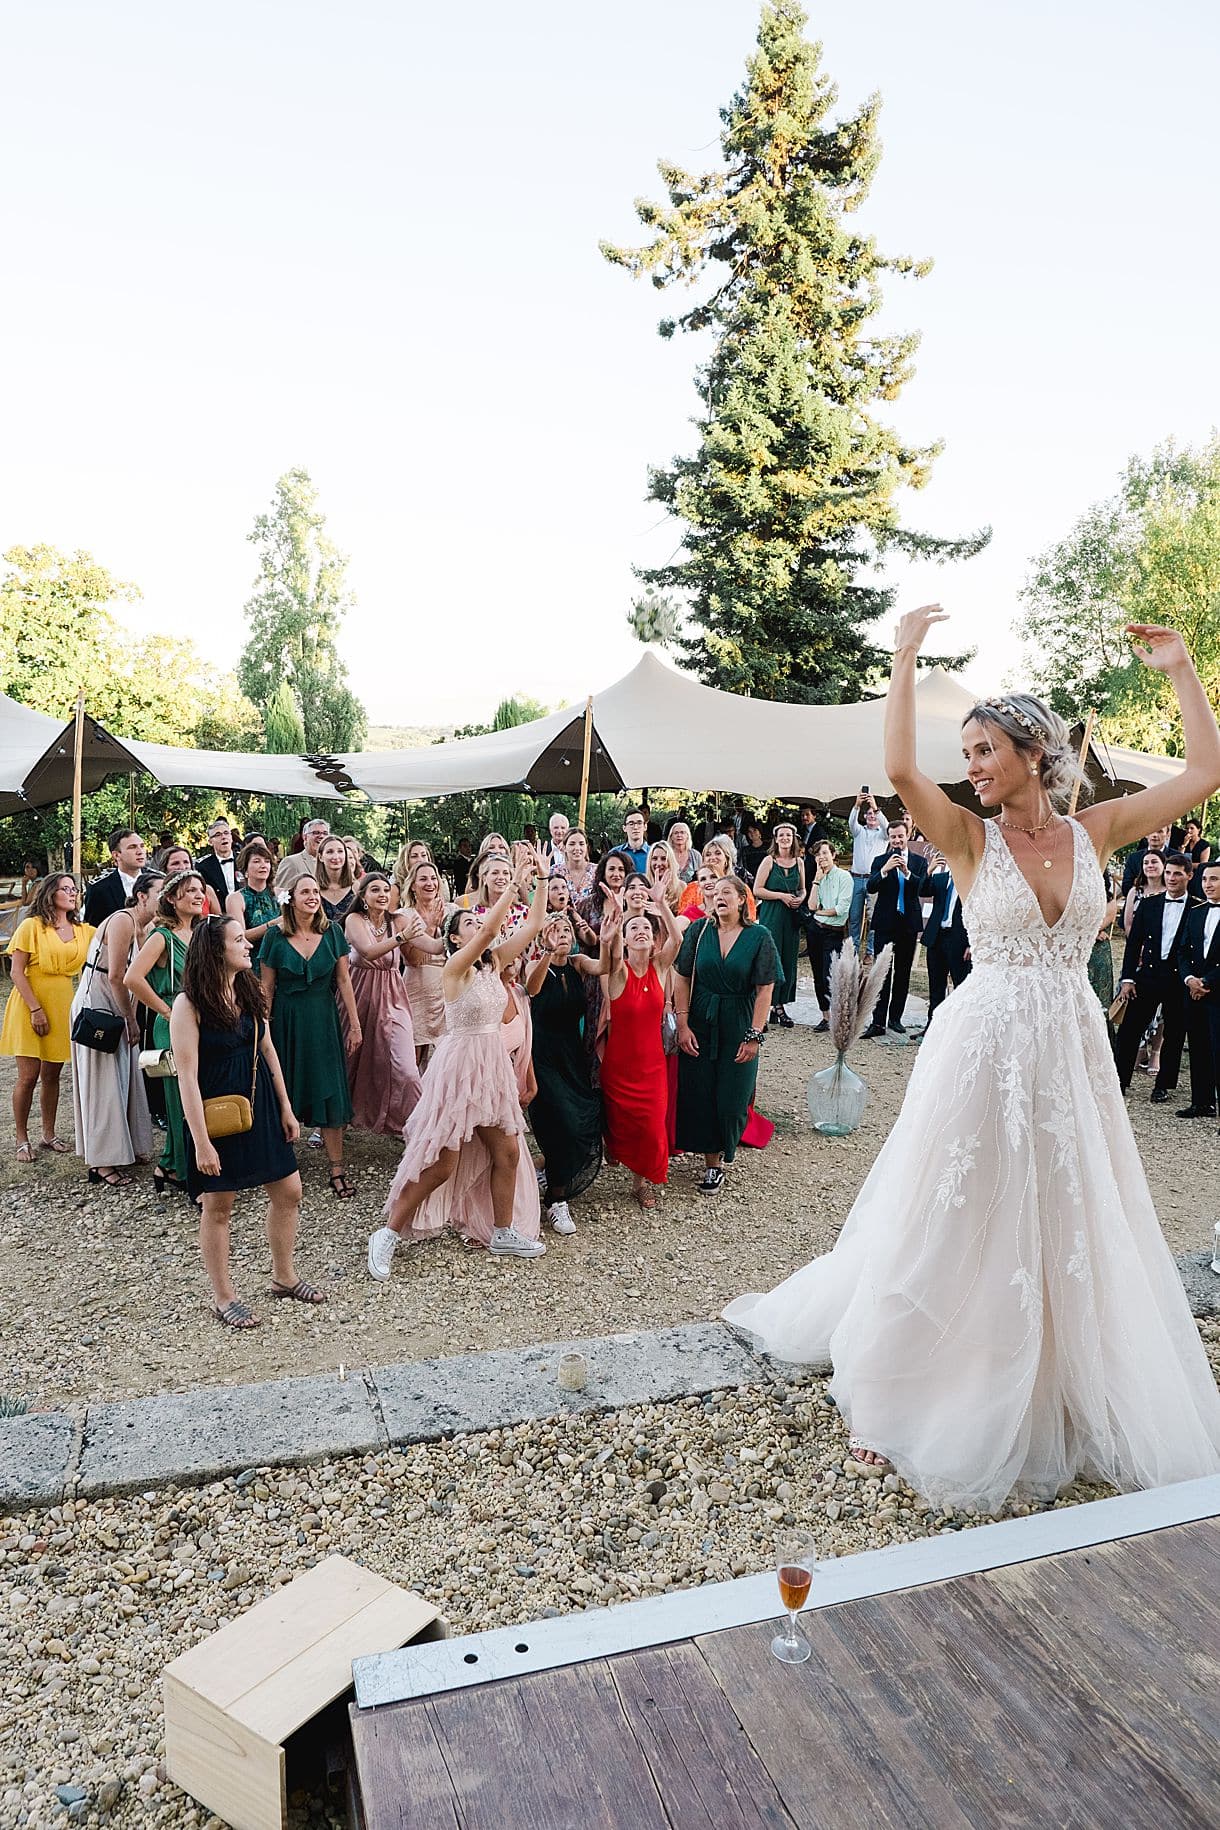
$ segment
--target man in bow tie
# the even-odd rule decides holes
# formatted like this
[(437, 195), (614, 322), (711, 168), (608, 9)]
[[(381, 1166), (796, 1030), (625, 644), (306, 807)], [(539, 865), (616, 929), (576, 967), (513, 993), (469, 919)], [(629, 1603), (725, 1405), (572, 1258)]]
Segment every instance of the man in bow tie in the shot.
[(1188, 894), (1193, 865), (1184, 853), (1172, 851), (1165, 855), (1163, 896), (1146, 897), (1135, 913), (1124, 954), (1119, 992), (1126, 1005), (1115, 1043), (1115, 1061), (1123, 1092), (1129, 1087), (1140, 1043), (1159, 1006), (1163, 1012), (1164, 1026), (1159, 1069), (1151, 1096), (1152, 1103), (1164, 1103), (1177, 1084), (1185, 1040), (1185, 993), (1178, 962), (1186, 936), (1186, 916), (1199, 903)]
[(1175, 1115), (1180, 1118), (1216, 1117), (1220, 1087), (1220, 861), (1203, 865), (1201, 874), (1204, 903), (1189, 910), (1184, 922), (1185, 934), (1179, 953), (1179, 966), (1185, 993), (1185, 1022), (1189, 1048), (1190, 1104)]

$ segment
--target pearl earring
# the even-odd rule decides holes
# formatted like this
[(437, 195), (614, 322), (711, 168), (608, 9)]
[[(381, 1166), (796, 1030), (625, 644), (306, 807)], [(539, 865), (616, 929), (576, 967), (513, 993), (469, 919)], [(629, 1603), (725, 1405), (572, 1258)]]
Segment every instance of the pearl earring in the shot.
[(1039, 765), (1035, 764), (1030, 766), (1030, 774), (1037, 774), (1039, 771)]

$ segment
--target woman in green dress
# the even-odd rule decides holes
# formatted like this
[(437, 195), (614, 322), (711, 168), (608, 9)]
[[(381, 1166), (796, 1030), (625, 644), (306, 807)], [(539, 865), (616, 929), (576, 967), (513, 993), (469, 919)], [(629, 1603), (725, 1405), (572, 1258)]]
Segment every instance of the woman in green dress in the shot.
[(1107, 1014), (1115, 996), (1112, 938), (1115, 923), (1123, 906), (1122, 898), (1116, 894), (1113, 875), (1108, 865), (1102, 872), (1107, 902), (1106, 912), (1087, 964), (1087, 974), (1090, 984)]
[(783, 1006), (795, 1000), (803, 906), (806, 893), (804, 861), (795, 825), (781, 822), (775, 826), (769, 853), (762, 860), (754, 880), (754, 891), (758, 906), (758, 921), (768, 932), (774, 942), (780, 966), (776, 979), (769, 1021), (783, 1028), (793, 1028), (793, 1020)]
[(251, 840), (241, 851), (237, 863), (240, 885), (226, 898), (225, 913), (241, 923), (251, 948), (251, 967), (258, 974), (260, 953), (265, 935), (280, 915), (280, 904), (272, 886), (274, 860), (270, 849), (260, 840)]
[(260, 980), (266, 998), (273, 1044), (283, 1070), (291, 1107), (303, 1126), (319, 1128), (327, 1154), (331, 1190), (340, 1199), (354, 1199), (357, 1190), (343, 1170), (344, 1128), (353, 1117), (337, 998), (342, 1000), (347, 1021), (346, 1047), (355, 1054), (363, 1039), (347, 962), (349, 947), (341, 927), (324, 916), (320, 889), (315, 877), (306, 873), (295, 882), (276, 925), (268, 930), (261, 949)]
[[(173, 1002), (181, 994), (186, 953), (193, 929), (207, 916), (206, 886), (197, 871), (184, 870), (165, 878), (157, 906), (157, 922), (124, 976), (124, 986), (136, 1000), (154, 1013), (150, 1046), (159, 1050), (170, 1050), (170, 1013)], [(187, 1164), (182, 1103), (176, 1079), (169, 1075), (161, 1081), (165, 1100), (166, 1137), (160, 1160), (154, 1171), (154, 1184), (159, 1195), (171, 1189), (187, 1190)]]
[(767, 929), (747, 915), (746, 886), (736, 877), (725, 877), (711, 886), (709, 916), (689, 926), (674, 966), (679, 1049), (677, 1148), (704, 1154), (705, 1170), (698, 1192), (713, 1195), (723, 1187), (725, 1162), (732, 1162), (748, 1118), (774, 987), (782, 967)]

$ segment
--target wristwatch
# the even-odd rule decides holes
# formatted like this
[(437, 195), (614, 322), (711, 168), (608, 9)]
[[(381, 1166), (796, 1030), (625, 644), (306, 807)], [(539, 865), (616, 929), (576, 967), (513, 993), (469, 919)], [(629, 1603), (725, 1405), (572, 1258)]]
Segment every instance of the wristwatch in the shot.
[(761, 1047), (764, 1043), (766, 1039), (766, 1030), (752, 1027), (746, 1030), (743, 1040), (746, 1042), (752, 1042), (757, 1044)]

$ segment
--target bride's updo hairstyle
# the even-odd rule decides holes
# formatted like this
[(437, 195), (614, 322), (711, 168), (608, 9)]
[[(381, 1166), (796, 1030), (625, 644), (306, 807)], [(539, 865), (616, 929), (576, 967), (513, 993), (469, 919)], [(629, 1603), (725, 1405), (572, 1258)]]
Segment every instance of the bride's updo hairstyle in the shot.
[(1092, 798), (1092, 785), (1080, 767), (1067, 724), (1038, 697), (1024, 693), (1009, 693), (977, 703), (962, 721), (963, 727), (971, 721), (1000, 730), (1009, 738), (1019, 753), (1031, 760), (1035, 750), (1042, 751), (1039, 772), (1042, 785), (1057, 811), (1064, 811), (1071, 803), (1074, 791), (1079, 790), (1078, 799)]

